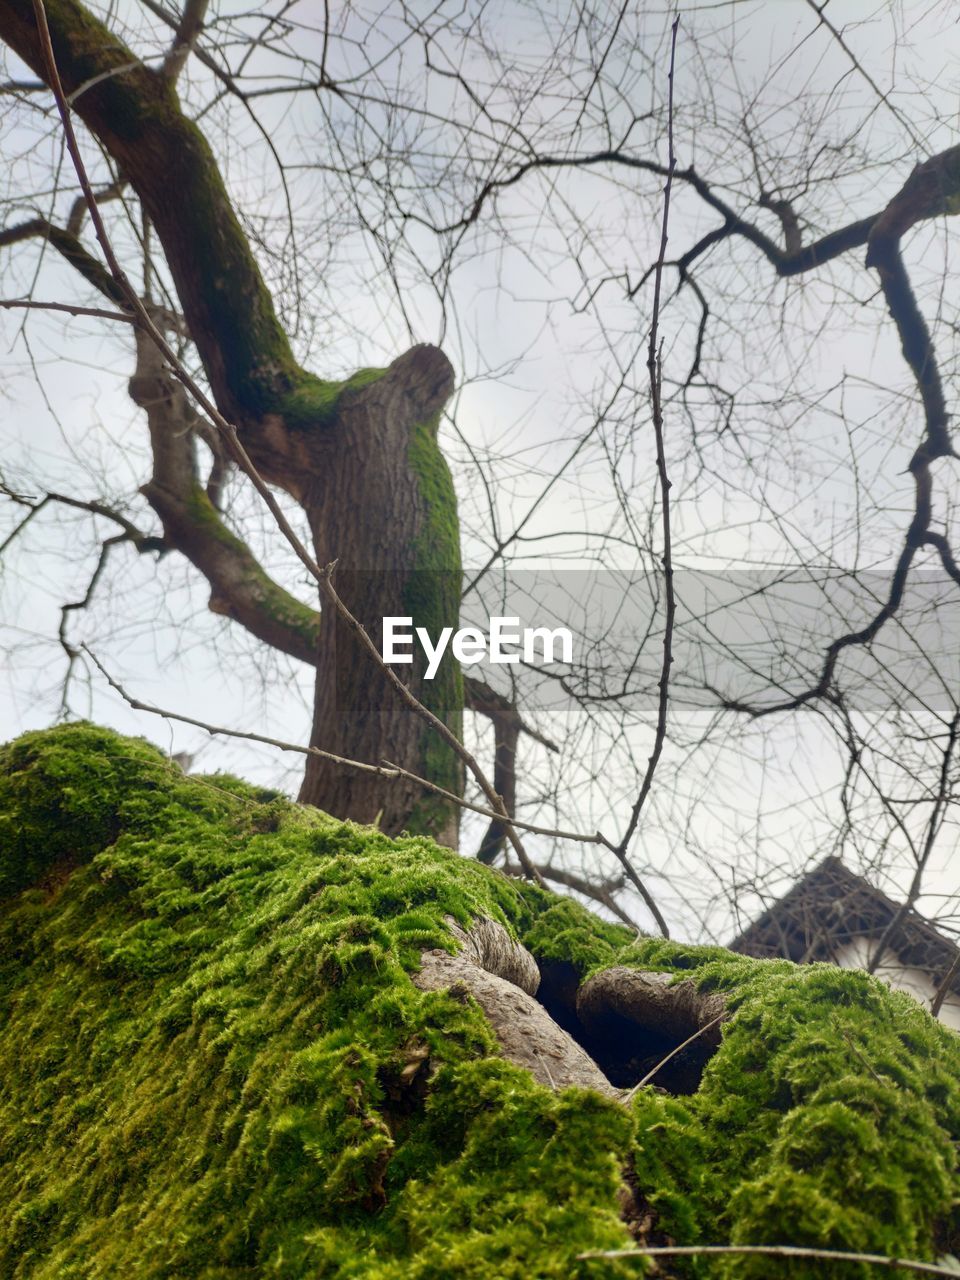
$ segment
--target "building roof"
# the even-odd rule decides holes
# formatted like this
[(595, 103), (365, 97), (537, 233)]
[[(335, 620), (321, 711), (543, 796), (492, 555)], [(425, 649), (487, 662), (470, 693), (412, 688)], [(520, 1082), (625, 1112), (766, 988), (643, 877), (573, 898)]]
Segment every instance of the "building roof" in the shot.
[(797, 962), (836, 961), (843, 946), (857, 939), (884, 940), (884, 949), (895, 953), (897, 963), (927, 973), (937, 986), (946, 976), (950, 992), (960, 995), (960, 949), (913, 908), (895, 902), (865, 879), (848, 870), (839, 859), (830, 856), (805, 876), (728, 945), (733, 951), (760, 958), (787, 958)]

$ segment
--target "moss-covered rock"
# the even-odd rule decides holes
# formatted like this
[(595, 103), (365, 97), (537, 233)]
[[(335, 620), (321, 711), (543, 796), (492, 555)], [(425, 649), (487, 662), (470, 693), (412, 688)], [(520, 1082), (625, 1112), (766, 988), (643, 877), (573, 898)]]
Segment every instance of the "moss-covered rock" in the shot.
[[(623, 1277), (643, 1274), (637, 1261), (577, 1261), (578, 1253), (630, 1244), (620, 1214), (623, 1168), (630, 1168), (635, 1199), (653, 1211), (656, 1231), (682, 1242), (792, 1242), (930, 1257), (952, 1244), (960, 1121), (959, 1043), (909, 1000), (856, 973), (743, 960), (722, 951), (641, 942), (570, 904), (513, 882), (418, 837), (393, 841), (225, 777), (187, 778), (153, 747), (83, 724), (26, 735), (0, 751), (0, 1276), (15, 1278), (315, 1277), (414, 1280), (453, 1277)], [(444, 915), (466, 924), (476, 915), (499, 919), (541, 956), (587, 969), (629, 963), (679, 973), (727, 994), (736, 1011), (695, 1095), (677, 1100), (645, 1087), (626, 1107), (581, 1090), (554, 1095), (500, 1056), (480, 1009), (460, 993), (420, 993), (408, 978), (425, 947), (454, 946)], [(672, 1267), (671, 1274), (857, 1276), (859, 1270), (743, 1259)]]

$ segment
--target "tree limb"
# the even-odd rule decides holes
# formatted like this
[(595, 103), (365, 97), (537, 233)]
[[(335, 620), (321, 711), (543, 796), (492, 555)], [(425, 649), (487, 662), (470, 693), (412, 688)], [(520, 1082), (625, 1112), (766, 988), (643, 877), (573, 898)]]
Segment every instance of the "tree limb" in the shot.
[[(629, 928), (639, 933), (639, 928), (635, 920), (619, 905), (614, 896), (615, 892), (625, 888), (625, 876), (612, 881), (606, 880), (594, 882), (576, 874), (548, 864), (538, 863), (538, 869), (545, 880), (560, 884), (595, 901), (607, 909)], [(506, 863), (500, 868), (506, 875), (517, 876), (524, 874), (522, 869), (518, 864)]]
[(131, 397), (146, 413), (152, 446), (153, 475), (140, 489), (163, 522), (165, 543), (181, 552), (203, 575), (211, 587), (210, 611), (236, 620), (261, 641), (314, 667), (318, 660), (319, 613), (277, 584), (265, 571), (244, 541), (231, 532), (204, 490), (197, 474), (193, 436), (201, 420), (182, 386), (167, 370), (163, 357), (150, 336), (137, 329), (137, 369), (128, 386)]
[[(141, 64), (117, 36), (75, 0), (53, 0), (46, 14), (51, 44), (62, 87), (81, 119), (98, 138), (136, 190), (163, 243), (171, 273), (218, 403), (227, 414), (243, 421), (278, 409), (302, 376), (209, 147), (198, 127), (182, 113), (172, 81)], [(0, 37), (44, 80), (50, 76), (31, 0), (4, 0), (0, 5)], [(185, 202), (192, 210), (188, 223), (181, 217)]]
[(946, 570), (957, 580), (956, 565), (945, 537), (930, 529), (933, 513), (931, 463), (939, 458), (956, 456), (949, 433), (949, 420), (937, 358), (930, 331), (917, 303), (900, 251), (901, 238), (917, 223), (936, 217), (960, 213), (960, 144), (916, 166), (898, 193), (872, 222), (865, 265), (876, 268), (889, 312), (897, 329), (904, 357), (913, 374), (924, 412), (924, 433), (907, 466), (914, 480), (914, 511), (891, 581), (886, 602), (867, 626), (836, 638), (826, 650), (818, 683), (795, 697), (767, 707), (758, 707), (728, 699), (714, 690), (724, 706), (757, 717), (795, 709), (815, 699), (829, 697), (837, 660), (846, 647), (867, 645), (898, 610), (917, 551), (926, 544), (936, 547)]

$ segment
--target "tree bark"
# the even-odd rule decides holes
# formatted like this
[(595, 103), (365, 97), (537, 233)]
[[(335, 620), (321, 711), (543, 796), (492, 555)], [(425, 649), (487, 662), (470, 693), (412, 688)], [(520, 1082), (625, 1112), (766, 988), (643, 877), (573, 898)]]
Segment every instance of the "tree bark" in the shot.
[[(399, 358), (381, 378), (343, 397), (336, 430), (320, 439), (312, 486), (305, 500), (320, 563), (337, 562), (335, 586), (352, 613), (378, 643), (384, 616), (409, 617), (436, 638), (441, 626), (458, 626), (460, 588), (459, 534), (452, 480), (436, 442), (438, 413), (452, 389), (452, 369), (438, 349), (421, 345)], [(387, 758), (459, 794), (463, 784), (461, 763), (403, 703), (337, 615), (329, 608), (321, 613), (313, 740), (331, 752), (377, 763)], [(456, 844), (456, 807), (402, 777), (391, 783), (311, 756), (299, 798), (333, 813), (378, 824), (391, 835), (403, 830), (429, 832), (445, 843)], [(449, 654), (432, 681), (426, 681), (422, 650), (413, 645), (413, 664), (395, 668), (418, 698), (460, 735), (463, 703), (462, 676)]]

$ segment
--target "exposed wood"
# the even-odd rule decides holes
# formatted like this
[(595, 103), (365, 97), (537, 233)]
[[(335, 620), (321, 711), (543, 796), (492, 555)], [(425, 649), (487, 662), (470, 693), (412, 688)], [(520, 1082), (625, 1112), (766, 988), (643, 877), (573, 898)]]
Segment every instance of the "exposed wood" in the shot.
[[(449, 990), (452, 995), (475, 999), (488, 1018), (506, 1059), (529, 1070), (539, 1083), (556, 1090), (572, 1086), (591, 1088), (612, 1097), (615, 1092), (607, 1079), (579, 1044), (558, 1026), (533, 996), (498, 971), (523, 973), (529, 966), (517, 955), (518, 947), (501, 926), (487, 920), (476, 923), (469, 931), (455, 930), (464, 946), (456, 956), (442, 950), (426, 951), (421, 958), (421, 969), (412, 979), (422, 991)], [(498, 935), (499, 930), (506, 936), (506, 943)], [(531, 956), (528, 961), (537, 967)]]
[(489, 918), (477, 918), (468, 930), (463, 929), (453, 918), (448, 916), (445, 923), (461, 944), (465, 954), (484, 970), (514, 984), (531, 996), (536, 996), (540, 982), (540, 975), (537, 963), (529, 951), (513, 938), (502, 924)]

